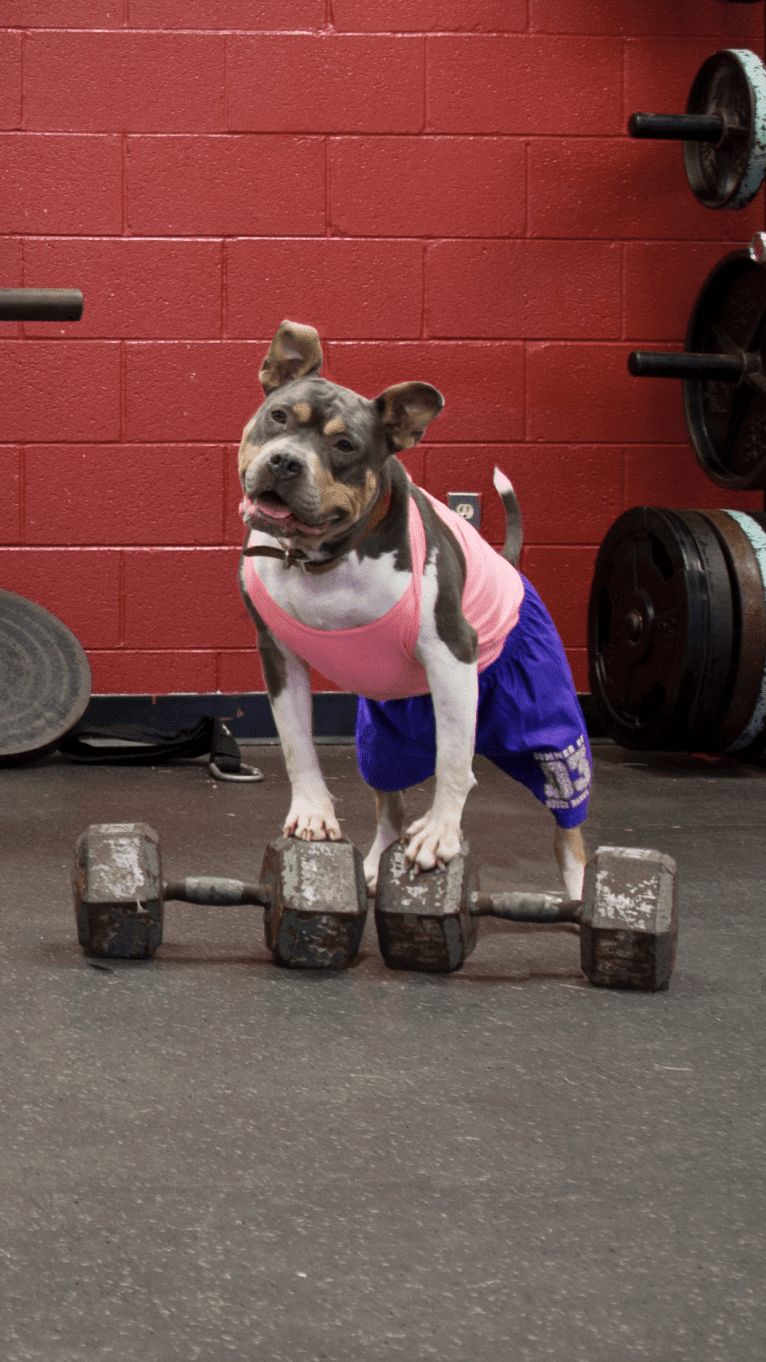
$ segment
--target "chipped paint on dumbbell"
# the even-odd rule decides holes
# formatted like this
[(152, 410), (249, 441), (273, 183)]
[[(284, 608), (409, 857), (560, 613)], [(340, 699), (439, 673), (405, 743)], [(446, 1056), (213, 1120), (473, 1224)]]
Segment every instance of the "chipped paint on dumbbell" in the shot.
[(146, 824), (105, 824), (91, 827), (77, 839), (73, 880), (79, 943), (91, 954), (127, 958), (149, 958), (162, 942), (164, 914), (161, 861), (158, 834)]
[(381, 860), (382, 871), (379, 876), (376, 903), (376, 923), (381, 950), (389, 967), (409, 969), (414, 954), (418, 961), (417, 969), (427, 972), (451, 972), (459, 968), (475, 947), (479, 924), (470, 911), (471, 899), (476, 886), (466, 844), (461, 844), (461, 853), (445, 867), (421, 873), (406, 863), (407, 847), (399, 842), (388, 849)]
[(759, 191), (766, 175), (766, 68), (760, 57), (750, 49), (726, 49), (740, 64), (754, 92), (754, 112), (752, 145), (745, 172), (736, 191), (726, 207), (733, 209), (740, 209), (748, 205)]
[(308, 843), (292, 838), (282, 838), (267, 846), (262, 867), (262, 880), (270, 899), (264, 914), (266, 944), (280, 964), (297, 968), (342, 968), (353, 960), (358, 952), (366, 921), (367, 893), (361, 854), (349, 841)]
[(675, 862), (669, 855), (651, 850), (602, 846), (586, 866), (583, 889), (583, 909), (580, 919), (581, 941), (581, 968), (594, 985), (658, 991), (667, 987), (675, 961), (677, 934), (677, 887)]
[[(754, 551), (757, 561), (764, 593), (764, 604), (766, 609), (766, 533), (750, 514), (727, 509), (726, 513), (735, 520), (745, 533)], [(742, 731), (736, 739), (726, 750), (731, 753), (739, 751), (749, 746), (762, 733), (766, 723), (766, 668), (761, 680), (759, 693), (751, 715)]]

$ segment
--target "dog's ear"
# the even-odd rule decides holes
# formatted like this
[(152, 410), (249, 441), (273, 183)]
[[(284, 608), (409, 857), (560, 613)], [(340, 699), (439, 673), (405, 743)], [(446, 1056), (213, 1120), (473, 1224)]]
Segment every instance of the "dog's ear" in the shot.
[(285, 320), (281, 324), (273, 339), (259, 374), (259, 378), (267, 394), (286, 383), (319, 371), (324, 360), (317, 331), (312, 327), (298, 324)]
[(392, 386), (383, 392), (376, 400), (388, 442), (393, 450), (403, 450), (418, 443), (430, 421), (439, 415), (444, 405), (444, 398), (432, 385), (422, 382), (413, 381)]

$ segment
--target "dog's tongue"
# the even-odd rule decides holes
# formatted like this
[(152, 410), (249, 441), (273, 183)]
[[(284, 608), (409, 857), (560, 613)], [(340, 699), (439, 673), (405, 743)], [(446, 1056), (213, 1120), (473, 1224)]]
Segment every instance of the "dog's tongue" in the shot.
[(321, 534), (329, 527), (330, 521), (314, 526), (310, 526), (300, 521), (285, 503), (273, 502), (264, 503), (259, 501), (253, 502), (245, 496), (239, 507), (239, 515), (247, 522), (248, 516), (252, 515), (261, 519), (281, 521), (287, 529), (290, 521), (289, 528), (296, 529), (308, 534)]

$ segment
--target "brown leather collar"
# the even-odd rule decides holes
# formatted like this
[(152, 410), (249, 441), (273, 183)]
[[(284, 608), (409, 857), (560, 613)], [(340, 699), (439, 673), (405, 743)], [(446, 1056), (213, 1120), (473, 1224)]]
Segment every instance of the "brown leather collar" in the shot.
[(320, 575), (333, 569), (367, 538), (388, 513), (391, 501), (391, 485), (371, 513), (366, 526), (358, 540), (336, 557), (317, 562), (308, 558), (299, 550), (278, 548), (265, 545), (260, 545), (243, 548), (244, 556), (268, 556), (281, 559), (285, 568), (295, 565), (299, 566), (303, 572), (313, 575)]

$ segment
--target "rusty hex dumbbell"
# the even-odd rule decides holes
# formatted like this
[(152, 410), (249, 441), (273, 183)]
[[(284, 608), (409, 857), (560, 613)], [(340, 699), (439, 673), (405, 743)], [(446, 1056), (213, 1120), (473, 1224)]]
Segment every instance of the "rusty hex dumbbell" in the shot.
[(593, 985), (655, 992), (667, 988), (675, 959), (678, 917), (675, 861), (664, 853), (636, 848), (600, 847), (586, 867), (582, 901), (566, 901), (551, 894), (516, 892), (488, 895), (480, 892), (465, 842), (460, 855), (443, 868), (419, 874), (405, 863), (406, 847), (396, 842), (381, 857), (375, 911), (380, 950), (389, 968), (448, 973), (460, 968), (476, 945), (479, 916), (490, 916), (523, 923), (576, 923), (580, 930), (581, 969)]
[(301, 968), (345, 968), (358, 953), (367, 913), (367, 897), (361, 854), (349, 841), (307, 842), (292, 838), (275, 840), (265, 850), (260, 883), (252, 884), (225, 878), (201, 877), (164, 883), (158, 834), (145, 823), (91, 825), (76, 843), (73, 883), (78, 940), (89, 955), (117, 958), (150, 958), (162, 941), (165, 901), (174, 901), (213, 906), (251, 905), (264, 908), (265, 942), (279, 964)]

